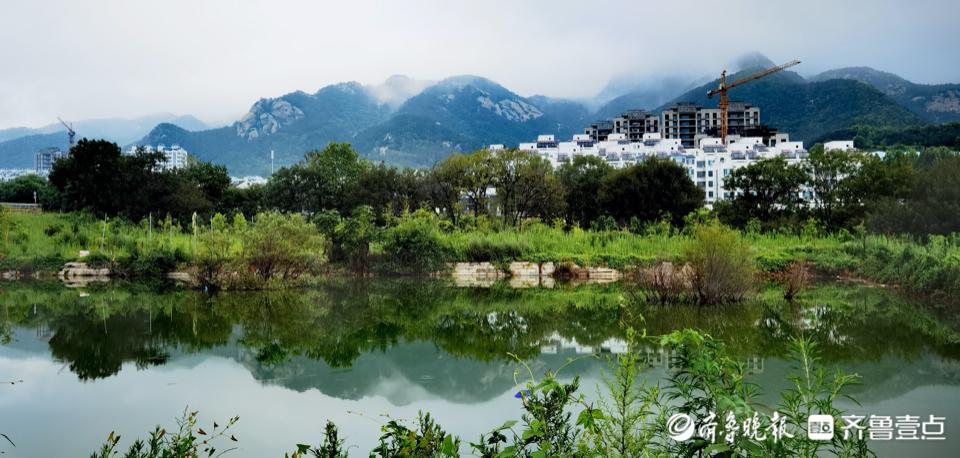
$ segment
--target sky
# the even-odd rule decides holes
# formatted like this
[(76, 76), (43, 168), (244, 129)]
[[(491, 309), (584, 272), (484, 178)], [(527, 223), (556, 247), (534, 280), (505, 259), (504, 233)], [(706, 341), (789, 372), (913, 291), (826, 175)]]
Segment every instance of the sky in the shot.
[(580, 99), (595, 96), (611, 78), (630, 74), (639, 78), (681, 75), (697, 79), (714, 75), (743, 53), (758, 51), (779, 63), (798, 58), (804, 63), (794, 69), (807, 76), (832, 68), (867, 65), (923, 83), (960, 82), (960, 26), (960, 0), (788, 1), (518, 1), (413, 0), (409, 1), (179, 0), (3, 0), (0, 11), (0, 128), (49, 125), (59, 116), (69, 120), (137, 116), (162, 112), (193, 115), (211, 124), (226, 124), (240, 117), (257, 99), (299, 90), (313, 92), (325, 85), (345, 81), (378, 84), (394, 73), (431, 81), (465, 73), (487, 77), (524, 96), (539, 94)]

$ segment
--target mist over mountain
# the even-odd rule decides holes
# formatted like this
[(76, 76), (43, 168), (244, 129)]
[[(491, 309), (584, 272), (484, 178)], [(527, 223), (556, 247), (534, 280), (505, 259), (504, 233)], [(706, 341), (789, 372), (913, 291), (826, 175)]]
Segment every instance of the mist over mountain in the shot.
[(690, 80), (679, 77), (663, 77), (665, 78), (649, 79), (638, 83), (630, 90), (605, 102), (596, 109), (594, 118), (603, 119), (617, 116), (627, 110), (640, 108), (649, 110), (660, 106), (681, 94), (692, 87)]
[[(548, 133), (565, 140), (596, 120), (612, 117), (632, 108), (657, 113), (677, 102), (695, 102), (712, 108), (717, 102), (706, 98), (706, 92), (717, 85), (716, 76), (689, 77), (667, 74), (650, 78), (623, 76), (613, 79), (596, 97), (588, 101), (541, 96), (522, 96), (491, 80), (467, 74), (433, 82), (396, 74), (380, 84), (340, 83), (326, 86), (314, 93), (299, 91), (254, 102), (246, 114), (227, 126), (204, 129), (202, 123), (179, 118), (157, 123), (153, 129), (144, 126), (150, 117), (138, 118), (139, 123), (99, 119), (99, 125), (84, 121), (75, 123), (80, 136), (108, 138), (123, 144), (179, 144), (201, 159), (227, 165), (233, 175), (270, 173), (272, 150), (277, 168), (300, 160), (305, 152), (325, 146), (328, 142), (349, 142), (365, 157), (399, 165), (428, 166), (456, 151), (469, 151), (495, 143), (513, 146)], [(793, 139), (811, 142), (828, 133), (859, 125), (895, 128), (960, 119), (960, 84), (928, 85), (915, 84), (896, 75), (862, 66), (827, 71), (809, 79), (787, 70), (730, 90), (731, 100), (742, 100), (761, 108), (761, 122), (791, 134)], [(51, 124), (49, 132), (18, 128), (0, 131), (0, 167), (30, 167), (36, 150), (48, 146), (66, 146), (66, 134)], [(729, 63), (733, 79), (776, 64), (760, 53), (749, 53)], [(139, 137), (123, 141), (122, 132), (132, 133), (143, 130)]]

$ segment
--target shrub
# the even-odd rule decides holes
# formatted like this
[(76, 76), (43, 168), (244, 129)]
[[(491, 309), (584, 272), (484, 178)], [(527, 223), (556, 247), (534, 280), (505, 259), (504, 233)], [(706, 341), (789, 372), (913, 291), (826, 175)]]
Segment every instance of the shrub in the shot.
[(647, 269), (639, 269), (636, 275), (637, 282), (642, 289), (649, 294), (651, 299), (661, 304), (678, 303), (684, 299), (684, 293), (690, 289), (690, 283), (691, 273), (689, 268), (685, 266), (679, 266), (667, 261), (662, 261)]
[(692, 268), (691, 285), (700, 302), (704, 304), (714, 304), (741, 300), (753, 285), (756, 267), (754, 258), (749, 247), (735, 230), (714, 221), (709, 223), (697, 225), (693, 231), (693, 239), (684, 247), (683, 257)]
[(466, 258), (472, 262), (507, 262), (523, 258), (525, 251), (527, 251), (527, 246), (521, 242), (512, 240), (503, 240), (496, 242), (484, 238), (470, 240), (467, 245), (466, 252)]
[(151, 250), (146, 252), (138, 250), (117, 262), (117, 268), (129, 277), (147, 277), (163, 275), (176, 269), (177, 265), (185, 261), (187, 259), (181, 251), (176, 250)]
[(783, 281), (785, 289), (784, 294), (784, 298), (789, 301), (793, 300), (799, 292), (807, 286), (810, 276), (808, 263), (804, 261), (794, 261), (788, 268), (784, 275)]
[(411, 215), (404, 215), (398, 224), (386, 231), (383, 240), (383, 249), (392, 268), (408, 270), (417, 273), (436, 271), (442, 269), (445, 261), (449, 258), (449, 251), (443, 241), (435, 216), (423, 210), (419, 210)]
[(310, 269), (315, 260), (322, 258), (322, 238), (313, 224), (307, 222), (298, 214), (286, 215), (274, 212), (265, 212), (257, 215), (253, 223), (242, 237), (246, 263), (252, 272), (262, 280), (277, 278), (281, 280), (295, 279)]

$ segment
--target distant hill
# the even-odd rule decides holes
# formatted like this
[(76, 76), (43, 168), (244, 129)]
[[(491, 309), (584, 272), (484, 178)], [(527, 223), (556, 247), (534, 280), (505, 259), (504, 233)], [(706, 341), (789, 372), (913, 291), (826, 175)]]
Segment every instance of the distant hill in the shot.
[[(210, 129), (194, 118), (158, 115), (130, 120), (77, 121), (79, 137), (106, 138), (122, 144), (179, 144), (201, 159), (227, 165), (232, 175), (269, 174), (270, 152), (274, 150), (277, 168), (300, 160), (304, 153), (334, 141), (351, 143), (363, 156), (397, 165), (428, 166), (456, 151), (470, 151), (496, 142), (511, 146), (535, 139), (538, 134), (552, 134), (566, 140), (597, 119), (611, 118), (631, 109), (644, 109), (656, 113), (682, 100), (716, 107), (716, 100), (707, 100), (706, 92), (718, 82), (667, 75), (652, 77), (616, 77), (594, 98), (585, 102), (536, 95), (524, 97), (486, 78), (467, 75), (432, 82), (394, 75), (381, 84), (367, 85), (352, 82), (329, 85), (312, 94), (300, 91), (256, 101), (242, 118), (227, 126)], [(743, 100), (761, 108), (761, 122), (791, 134), (793, 138), (807, 142), (862, 126), (900, 130), (960, 118), (960, 85), (917, 85), (895, 75), (863, 67), (827, 71), (808, 80), (788, 70), (731, 90), (731, 100)], [(59, 123), (39, 129), (14, 128), (0, 131), (0, 167), (32, 167), (35, 150), (50, 146), (66, 147), (67, 138)], [(728, 68), (740, 70), (731, 79), (774, 64), (760, 53), (750, 53), (728, 64)]]
[(845, 139), (854, 139), (856, 147), (868, 149), (882, 149), (897, 146), (921, 147), (944, 146), (960, 151), (960, 122), (950, 122), (942, 124), (917, 126), (902, 128), (894, 128), (890, 127), (880, 128), (868, 125), (860, 125), (842, 129), (826, 134), (819, 138), (816, 142)]
[[(142, 137), (159, 123), (171, 123), (188, 130), (201, 130), (209, 128), (206, 124), (192, 115), (176, 115), (168, 113), (159, 113), (135, 118), (111, 118), (80, 120), (72, 122), (73, 128), (78, 132), (78, 136), (90, 138), (104, 138), (122, 144), (130, 143)], [(47, 134), (57, 132), (67, 132), (59, 122), (55, 122), (39, 128), (20, 127), (5, 129), (0, 129), (0, 142), (37, 134)]]
[(831, 79), (842, 79), (860, 81), (873, 87), (894, 99), (898, 103), (918, 115), (926, 121), (937, 123), (960, 120), (960, 84), (947, 84), (929, 85), (913, 83), (895, 74), (881, 71), (868, 67), (849, 67), (824, 72), (811, 78), (811, 81), (823, 81)]
[(386, 123), (367, 130), (358, 135), (355, 145), (362, 154), (393, 163), (420, 166), (426, 166), (456, 151), (469, 151), (494, 143), (513, 145), (534, 139), (539, 134), (554, 134), (565, 138), (581, 130), (587, 111), (581, 104), (542, 97), (524, 98), (485, 78), (467, 75), (445, 79), (406, 101)]
[(307, 151), (321, 147), (332, 141), (353, 142), (357, 133), (386, 120), (390, 108), (382, 104), (359, 83), (351, 82), (327, 86), (312, 94), (298, 91), (276, 98), (267, 98), (258, 100), (241, 119), (229, 126), (195, 132), (190, 132), (170, 124), (159, 125), (135, 144), (178, 144), (203, 160), (224, 164), (235, 174), (268, 174), (270, 170), (270, 151), (274, 149), (278, 166), (296, 162)]
[(65, 131), (45, 134), (34, 134), (5, 141), (0, 143), (0, 168), (26, 168), (31, 169), (35, 167), (35, 156), (37, 151), (43, 148), (52, 147), (58, 147), (65, 151), (68, 146), (68, 139)]
[[(871, 86), (858, 81), (835, 79), (816, 82), (808, 82), (796, 73), (784, 71), (730, 90), (730, 99), (745, 101), (761, 108), (760, 117), (761, 122), (789, 133), (793, 139), (802, 140), (808, 143), (824, 134), (854, 125), (862, 124), (879, 126), (902, 127), (917, 125), (923, 122), (920, 117), (901, 106), (885, 94)], [(661, 111), (677, 102), (692, 102), (712, 107), (716, 106), (717, 100), (706, 98), (707, 91), (717, 86), (718, 79), (687, 92), (655, 110)], [(748, 72), (742, 72), (730, 77), (736, 79)]]
[[(196, 130), (208, 128), (203, 122), (191, 115), (181, 116), (170, 114), (156, 114), (130, 119), (115, 118), (82, 120), (72, 124), (79, 138), (103, 138), (121, 144), (133, 142), (145, 135), (159, 123), (172, 123), (185, 129)], [(68, 138), (65, 128), (59, 122), (39, 128), (29, 128), (21, 127), (0, 130), (0, 168), (33, 168), (36, 151), (48, 147), (59, 147), (65, 150), (68, 145)]]

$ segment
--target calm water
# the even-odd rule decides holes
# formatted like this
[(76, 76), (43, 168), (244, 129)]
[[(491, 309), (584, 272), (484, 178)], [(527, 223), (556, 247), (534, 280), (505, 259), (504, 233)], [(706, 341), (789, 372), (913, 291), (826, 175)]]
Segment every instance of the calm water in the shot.
[[(321, 288), (275, 293), (229, 293), (212, 297), (174, 289), (162, 291), (132, 284), (69, 289), (55, 283), (7, 283), (0, 285), (0, 382), (16, 382), (0, 386), (0, 431), (10, 436), (17, 446), (0, 445), (6, 456), (87, 456), (115, 429), (126, 443), (160, 423), (169, 427), (187, 405), (207, 422), (241, 416), (235, 430), (241, 450), (229, 456), (280, 456), (298, 443), (318, 443), (327, 418), (336, 421), (355, 455), (364, 456), (377, 437), (384, 415), (411, 419), (420, 410), (431, 412), (448, 430), (468, 440), (520, 414), (510, 353), (519, 356), (538, 372), (559, 367), (571, 358), (583, 357), (564, 369), (563, 376), (581, 375), (584, 390), (592, 394), (605, 366), (601, 358), (583, 356), (620, 351), (625, 322), (655, 335), (686, 327), (701, 329), (724, 340), (767, 393), (764, 400), (775, 405), (777, 391), (787, 386), (791, 363), (785, 360), (785, 337), (800, 332), (812, 335), (824, 350), (824, 363), (863, 375), (863, 384), (849, 391), (863, 404), (852, 411), (881, 415), (947, 416), (946, 442), (871, 443), (881, 456), (952, 456), (960, 443), (960, 328), (956, 316), (934, 306), (909, 303), (882, 290), (828, 283), (808, 292), (804, 305), (770, 303), (716, 308), (685, 307), (636, 309), (622, 306), (624, 295), (619, 286), (583, 286), (573, 289), (454, 288), (441, 282), (379, 281), (335, 281)], [(653, 382), (665, 378), (667, 356), (650, 347), (651, 365), (644, 375)]]

